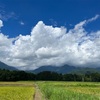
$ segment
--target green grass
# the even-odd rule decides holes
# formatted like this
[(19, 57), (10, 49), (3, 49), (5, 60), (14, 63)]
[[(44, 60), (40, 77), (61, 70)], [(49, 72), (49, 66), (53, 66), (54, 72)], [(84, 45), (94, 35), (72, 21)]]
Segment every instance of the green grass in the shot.
[(86, 82), (37, 82), (40, 88), (40, 89), (44, 95), (46, 99), (47, 98), (49, 100), (100, 100), (100, 83), (96, 83), (88, 82), (90, 83)]
[(0, 100), (33, 100), (33, 96), (35, 92), (34, 85), (33, 87), (33, 82), (0, 82)]

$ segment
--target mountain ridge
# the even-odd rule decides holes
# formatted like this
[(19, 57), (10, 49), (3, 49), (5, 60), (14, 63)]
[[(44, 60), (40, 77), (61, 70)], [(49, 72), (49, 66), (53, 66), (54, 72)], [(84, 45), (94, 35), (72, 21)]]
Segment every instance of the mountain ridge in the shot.
[[(37, 74), (44, 71), (48, 71), (55, 72), (63, 74), (67, 74), (71, 73), (76, 74), (83, 74), (89, 72), (89, 73), (98, 72), (100, 73), (100, 67), (96, 68), (80, 67), (71, 66), (67, 65), (64, 65), (59, 67), (55, 66), (42, 66), (34, 70), (26, 70), (24, 71), (29, 72)], [(0, 61), (0, 69), (14, 70), (20, 70), (12, 66), (10, 66)]]
[(4, 69), (11, 70), (18, 70), (18, 69), (12, 66), (10, 66), (0, 61), (0, 69)]
[(100, 67), (98, 68), (94, 68), (82, 67), (84, 68), (80, 67), (77, 67), (66, 65), (59, 67), (55, 66), (57, 67), (53, 66), (42, 66), (34, 70), (29, 71), (36, 74), (37, 74), (44, 71), (50, 71), (59, 73), (63, 74), (67, 74), (70, 73), (77, 74), (75, 73), (81, 74), (89, 72), (91, 73), (96, 72), (100, 72)]

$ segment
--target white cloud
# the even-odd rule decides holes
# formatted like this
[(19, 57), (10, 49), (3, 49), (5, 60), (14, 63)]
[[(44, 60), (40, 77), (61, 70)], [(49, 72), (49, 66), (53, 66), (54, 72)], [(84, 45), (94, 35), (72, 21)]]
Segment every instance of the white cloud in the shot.
[(100, 15), (97, 15), (88, 20), (86, 21), (89, 22), (94, 21), (100, 17)]
[(10, 51), (12, 44), (13, 39), (7, 39), (9, 38), (1, 33), (0, 34), (0, 61), (6, 61), (7, 58), (9, 58)]
[[(99, 30), (96, 32), (87, 34), (87, 33), (83, 26), (86, 25), (89, 20), (85, 20), (76, 25), (75, 26), (72, 30), (71, 28), (67, 33), (67, 29), (63, 27), (57, 27), (49, 26), (45, 25), (42, 21), (39, 21), (35, 27), (32, 30), (30, 35), (25, 35), (27, 36), (20, 35), (16, 38), (15, 39), (11, 39), (1, 33), (0, 36), (0, 60), (8, 64), (13, 66), (17, 66), (21, 69), (32, 69), (40, 67), (40, 66), (49, 65), (61, 66), (62, 65), (67, 64), (75, 66), (86, 67), (100, 67), (100, 44), (100, 30)], [(98, 17), (93, 17), (91, 21), (95, 20)]]
[(15, 19), (18, 17), (16, 15), (13, 11), (9, 12), (5, 10), (5, 6), (4, 5), (0, 5), (0, 19), (4, 21), (8, 21), (7, 20), (12, 18)]
[(8, 19), (12, 18), (16, 19), (18, 17), (16, 17), (14, 12), (10, 12), (8, 13), (4, 11), (2, 13), (0, 10), (0, 19), (4, 20), (5, 21), (9, 20)]
[(22, 21), (18, 22), (21, 24), (19, 25), (24, 25), (26, 24)]
[(0, 29), (3, 25), (3, 23), (1, 19), (0, 22)]

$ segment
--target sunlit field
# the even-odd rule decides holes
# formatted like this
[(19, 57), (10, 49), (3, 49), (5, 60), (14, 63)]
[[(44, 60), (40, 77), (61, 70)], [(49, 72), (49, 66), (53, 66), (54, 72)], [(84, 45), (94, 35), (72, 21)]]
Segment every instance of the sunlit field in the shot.
[(35, 91), (33, 82), (0, 82), (0, 100), (33, 100), (34, 95)]
[(37, 82), (39, 87), (40, 87), (40, 89), (42, 92), (45, 98), (47, 98), (49, 100), (100, 100), (100, 83), (84, 82)]

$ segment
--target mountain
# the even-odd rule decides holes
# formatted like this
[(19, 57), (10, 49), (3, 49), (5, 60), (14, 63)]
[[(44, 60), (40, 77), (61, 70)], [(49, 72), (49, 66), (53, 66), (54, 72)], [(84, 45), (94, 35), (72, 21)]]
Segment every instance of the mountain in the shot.
[(98, 68), (90, 68), (86, 67), (82, 68), (77, 67), (75, 71), (74, 69), (71, 73), (75, 74), (79, 74), (92, 73), (97, 73), (95, 72), (100, 73), (100, 67)]
[[(42, 66), (34, 70), (25, 71), (28, 72), (35, 73), (35, 74), (45, 71), (50, 71), (64, 74), (68, 73), (79, 74), (83, 74), (88, 72), (89, 73), (99, 72), (100, 74), (100, 67), (96, 68), (92, 68), (82, 67), (77, 67), (66, 65), (58, 67), (56, 66)], [(10, 66), (6, 65), (6, 64), (0, 61), (0, 69), (14, 70), (19, 70), (17, 68)]]
[(66, 74), (64, 73), (69, 73), (77, 68), (72, 66), (66, 65), (65, 65), (61, 67), (53, 66), (44, 66), (40, 67), (37, 69), (31, 71), (31, 72), (36, 74), (40, 72), (46, 71), (50, 71), (60, 73)]
[(0, 61), (0, 69), (4, 69), (11, 70), (18, 70), (18, 69), (11, 66), (9, 66), (4, 63)]
[(91, 73), (96, 72), (100, 72), (100, 68), (87, 68), (85, 67), (81, 68), (83, 67), (79, 68), (81, 67), (77, 67), (66, 65), (60, 67), (52, 66), (43, 66), (38, 68), (38, 69), (33, 70), (29, 71), (36, 74), (44, 71), (50, 71), (64, 74), (68, 73), (79, 74), (83, 74), (88, 72)]

